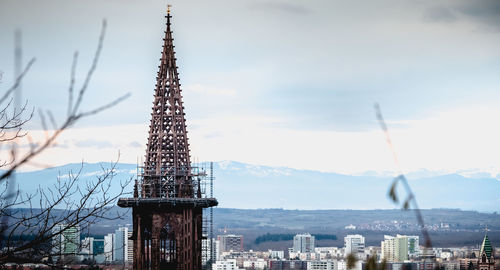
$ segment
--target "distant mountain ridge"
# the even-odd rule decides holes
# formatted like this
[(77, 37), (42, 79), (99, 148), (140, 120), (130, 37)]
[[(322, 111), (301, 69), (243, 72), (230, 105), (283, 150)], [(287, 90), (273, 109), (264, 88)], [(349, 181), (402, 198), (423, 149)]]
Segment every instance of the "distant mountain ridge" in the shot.
[[(233, 161), (214, 162), (214, 194), (219, 201), (219, 207), (248, 209), (267, 208), (304, 209), (391, 209), (398, 208), (387, 197), (387, 192), (393, 177), (366, 174), (356, 176), (334, 173), (295, 169), (283, 167), (273, 167), (247, 164)], [(500, 210), (500, 182), (496, 178), (486, 177), (471, 178), (457, 174), (437, 175), (428, 177), (416, 178), (408, 177), (421, 208), (450, 208), (491, 212)], [(81, 169), (80, 182), (91, 180), (98, 174), (102, 172), (102, 166), (109, 168), (110, 164), (103, 162), (88, 164), (69, 164), (52, 168), (28, 172), (20, 172), (16, 174), (16, 183), (23, 192), (34, 192), (38, 186), (45, 187), (54, 185), (58, 178), (62, 180), (68, 177), (68, 172), (76, 173)], [(110, 192), (119, 192), (119, 181), (135, 177), (137, 165), (133, 164), (119, 163), (116, 167), (116, 175), (113, 181), (117, 181)], [(125, 191), (132, 192), (132, 183)], [(474, 174), (478, 176), (487, 176), (483, 174)], [(402, 198), (404, 193), (400, 192)]]

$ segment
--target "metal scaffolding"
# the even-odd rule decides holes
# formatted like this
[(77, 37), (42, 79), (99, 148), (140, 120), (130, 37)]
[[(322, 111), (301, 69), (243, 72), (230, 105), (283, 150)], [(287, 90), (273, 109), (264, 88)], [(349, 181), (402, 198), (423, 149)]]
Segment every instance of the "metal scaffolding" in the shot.
[[(208, 209), (210, 210), (204, 212), (203, 217), (203, 239), (204, 241), (202, 245), (202, 265), (203, 269), (212, 270), (212, 265), (215, 261), (215, 244), (213, 230), (213, 208)], [(209, 177), (205, 177), (200, 182), (202, 186), (202, 193), (209, 198), (213, 198), (213, 185), (214, 177), (213, 162), (209, 162)]]

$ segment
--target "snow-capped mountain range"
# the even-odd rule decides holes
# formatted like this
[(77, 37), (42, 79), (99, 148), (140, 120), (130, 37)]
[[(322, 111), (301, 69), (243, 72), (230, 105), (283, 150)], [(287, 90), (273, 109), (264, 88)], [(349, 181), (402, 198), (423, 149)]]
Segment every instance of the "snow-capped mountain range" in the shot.
[[(387, 194), (394, 177), (389, 174), (365, 173), (361, 175), (345, 175), (336, 173), (294, 169), (290, 168), (253, 165), (232, 161), (214, 162), (214, 195), (219, 201), (219, 207), (252, 209), (261, 208), (309, 209), (391, 209), (400, 207), (388, 199)], [(421, 208), (455, 208), (491, 212), (500, 210), (500, 181), (489, 173), (473, 172), (462, 172), (450, 174), (442, 174), (423, 170), (418, 172), (408, 174), (407, 177)], [(16, 184), (23, 193), (33, 193), (37, 188), (54, 186), (58, 178), (62, 181), (68, 180), (69, 172), (75, 173), (80, 170), (83, 164), (68, 164), (63, 166), (28, 172), (20, 172), (16, 174)], [(137, 166), (133, 164), (118, 163), (116, 167), (116, 176), (111, 180), (115, 183), (110, 192), (118, 192), (120, 186), (118, 182), (135, 177)], [(80, 176), (80, 183), (94, 179), (97, 175), (102, 174), (102, 166), (109, 167), (109, 163), (84, 163)], [(404, 191), (399, 189), (397, 194), (404, 200)], [(132, 182), (126, 189), (132, 191)]]

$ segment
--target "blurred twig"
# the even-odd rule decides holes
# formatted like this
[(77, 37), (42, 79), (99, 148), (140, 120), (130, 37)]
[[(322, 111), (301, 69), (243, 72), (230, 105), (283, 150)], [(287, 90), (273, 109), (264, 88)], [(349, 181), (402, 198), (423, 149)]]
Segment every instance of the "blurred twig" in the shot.
[(432, 248), (432, 244), (430, 236), (425, 226), (424, 220), (415, 196), (406, 178), (402, 172), (396, 152), (389, 134), (388, 128), (384, 120), (379, 104), (376, 103), (374, 107), (377, 119), (382, 130), (386, 138), (386, 141), (391, 151), (398, 170), (399, 170), (399, 176), (395, 177), (389, 189), (388, 195), (394, 203), (398, 204), (400, 203), (397, 192), (397, 187), (398, 183), (402, 183), (404, 189), (407, 195), (401, 206), (404, 211), (410, 209), (410, 204), (414, 210), (418, 223), (421, 228), (421, 232), (424, 238), (425, 242), (425, 250)]

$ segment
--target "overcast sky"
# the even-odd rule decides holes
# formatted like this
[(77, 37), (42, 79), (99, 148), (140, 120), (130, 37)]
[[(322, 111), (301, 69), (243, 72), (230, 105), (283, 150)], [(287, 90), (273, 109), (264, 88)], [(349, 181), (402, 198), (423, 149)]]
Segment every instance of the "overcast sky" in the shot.
[[(256, 1), (185, 1), (172, 1), (173, 28), (191, 146), (192, 157), (202, 161), (234, 160), (248, 163), (350, 173), (369, 171), (397, 171), (372, 107), (378, 101), (386, 119), (403, 171), (423, 169), (448, 172), (475, 170), (500, 173), (500, 2), (495, 0), (479, 1), (458, 0), (442, 1), (389, 0), (385, 1)], [(0, 70), (2, 74), (0, 89), (5, 90), (13, 81), (14, 30), (22, 29), (24, 62), (35, 56), (37, 61), (23, 82), (23, 97), (33, 107), (52, 111), (62, 119), (67, 107), (67, 90), (72, 57), (76, 49), (80, 54), (77, 71), (77, 85), (81, 85), (95, 50), (103, 17), (107, 19), (108, 26), (101, 58), (82, 108), (91, 109), (128, 92), (132, 94), (129, 99), (106, 112), (83, 120), (59, 139), (58, 146), (42, 155), (38, 162), (53, 165), (84, 160), (90, 162), (114, 160), (120, 150), (120, 161), (134, 163), (144, 155), (154, 86), (165, 24), (165, 1), (99, 1), (67, 0), (48, 1), (0, 0)], [(35, 117), (30, 126), (34, 137), (41, 136), (39, 118)]]

